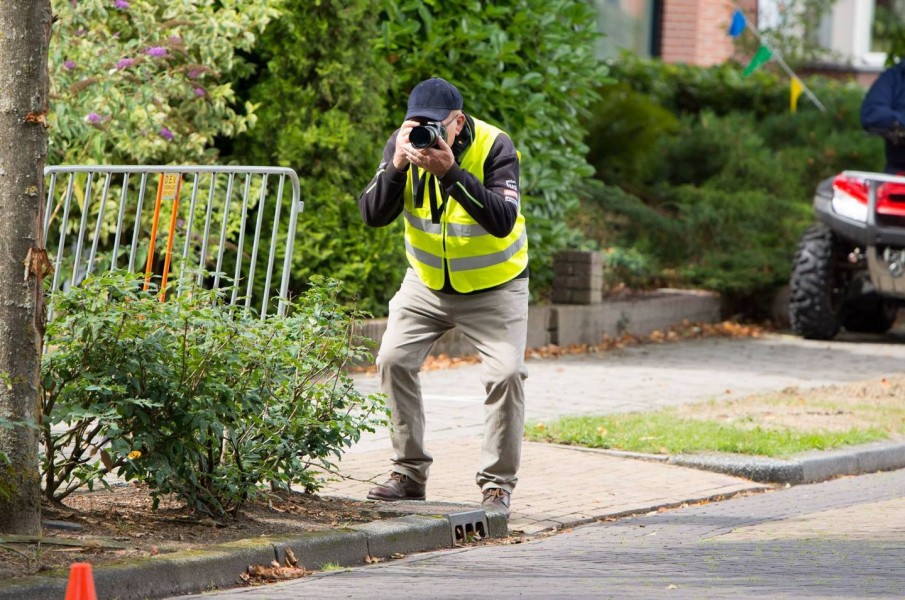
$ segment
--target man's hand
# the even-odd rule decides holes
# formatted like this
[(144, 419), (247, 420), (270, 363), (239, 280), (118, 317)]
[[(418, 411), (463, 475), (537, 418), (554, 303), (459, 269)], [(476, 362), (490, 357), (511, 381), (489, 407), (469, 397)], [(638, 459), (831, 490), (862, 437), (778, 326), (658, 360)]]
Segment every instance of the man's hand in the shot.
[(402, 125), (397, 133), (394, 156), (392, 161), (395, 168), (400, 171), (404, 170), (408, 166), (409, 161), (404, 150), (405, 146), (410, 146), (409, 137), (410, 132), (414, 127), (419, 125), (417, 121), (407, 120)]
[(414, 148), (411, 143), (407, 143), (402, 146), (405, 158), (409, 162), (425, 170), (439, 178), (445, 175), (455, 162), (454, 154), (449, 146), (444, 139), (438, 138), (436, 146), (429, 148)]
[(884, 137), (894, 145), (898, 146), (899, 145), (905, 144), (905, 128), (897, 122), (884, 132)]

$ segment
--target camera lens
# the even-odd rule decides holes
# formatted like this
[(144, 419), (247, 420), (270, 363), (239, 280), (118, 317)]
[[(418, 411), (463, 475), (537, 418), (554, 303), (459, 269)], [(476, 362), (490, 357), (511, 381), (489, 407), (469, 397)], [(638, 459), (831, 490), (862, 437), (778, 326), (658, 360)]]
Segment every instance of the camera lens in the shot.
[(415, 126), (409, 134), (409, 140), (414, 148), (426, 148), (434, 146), (436, 143), (438, 135), (438, 131), (435, 127), (425, 126)]

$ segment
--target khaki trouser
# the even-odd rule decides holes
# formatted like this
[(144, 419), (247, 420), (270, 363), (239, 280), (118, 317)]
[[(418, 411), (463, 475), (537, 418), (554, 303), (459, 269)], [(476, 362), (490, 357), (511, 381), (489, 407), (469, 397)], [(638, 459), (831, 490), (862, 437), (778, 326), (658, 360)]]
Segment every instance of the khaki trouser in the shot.
[(381, 380), (381, 389), (387, 395), (393, 423), (392, 442), (396, 455), (393, 460), (393, 471), (401, 473), (420, 483), (426, 483), (432, 459), (424, 447), (425, 418), (419, 375), (420, 369), (435, 341), (445, 332), (455, 327), (476, 347), (483, 364), (482, 381), (486, 392), (483, 448), (476, 480), (482, 491), (496, 486), (511, 492), (516, 485), (524, 423), (524, 380), (527, 375), (524, 360), (527, 332), (528, 278), (516, 279), (494, 290), (472, 295), (443, 294), (427, 288), (410, 268), (399, 290), (390, 302), (388, 323), (376, 361)]

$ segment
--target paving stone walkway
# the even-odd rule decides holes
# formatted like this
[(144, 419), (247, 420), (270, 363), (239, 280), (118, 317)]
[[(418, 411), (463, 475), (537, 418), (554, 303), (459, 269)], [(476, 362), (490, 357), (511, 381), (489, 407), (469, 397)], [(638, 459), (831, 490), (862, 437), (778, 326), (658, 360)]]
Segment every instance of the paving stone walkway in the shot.
[[(804, 388), (855, 381), (900, 373), (905, 362), (905, 337), (844, 335), (834, 342), (814, 342), (787, 335), (768, 335), (761, 338), (717, 338), (637, 346), (602, 353), (530, 360), (526, 412), (528, 420), (543, 421), (570, 414), (598, 414), (645, 410), (718, 398), (732, 398), (794, 386)], [(571, 448), (525, 442), (519, 483), (514, 494), (510, 529), (531, 534), (593, 519), (766, 488), (739, 478), (670, 465), (633, 460)], [(428, 449), (435, 458), (428, 487), (428, 499), (477, 505), (481, 498), (473, 477), (479, 457), (483, 399), (479, 364), (421, 373), (426, 406)], [(369, 487), (386, 479), (392, 453), (387, 430), (363, 438), (342, 460), (340, 472), (356, 479), (334, 482), (323, 491), (327, 494), (364, 499)], [(376, 376), (363, 374), (356, 377), (356, 386), (364, 392), (379, 389)]]

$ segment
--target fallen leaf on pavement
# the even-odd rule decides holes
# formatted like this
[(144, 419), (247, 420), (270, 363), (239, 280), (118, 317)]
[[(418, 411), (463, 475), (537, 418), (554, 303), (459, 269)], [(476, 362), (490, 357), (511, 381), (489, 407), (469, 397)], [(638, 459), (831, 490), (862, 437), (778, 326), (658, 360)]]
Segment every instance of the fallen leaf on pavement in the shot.
[[(272, 561), (271, 566), (253, 565), (249, 566), (247, 570), (247, 575), (250, 579), (254, 579), (267, 581), (293, 579), (305, 576), (307, 572), (304, 568), (291, 566), (282, 567), (276, 561)], [(249, 581), (244, 576), (242, 580)]]
[(299, 562), (291, 548), (287, 547), (285, 550), (285, 561), (289, 567), (297, 567)]

